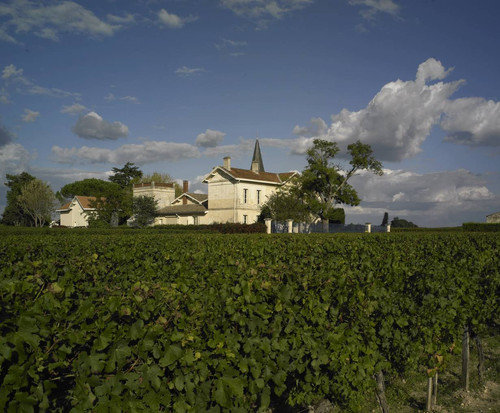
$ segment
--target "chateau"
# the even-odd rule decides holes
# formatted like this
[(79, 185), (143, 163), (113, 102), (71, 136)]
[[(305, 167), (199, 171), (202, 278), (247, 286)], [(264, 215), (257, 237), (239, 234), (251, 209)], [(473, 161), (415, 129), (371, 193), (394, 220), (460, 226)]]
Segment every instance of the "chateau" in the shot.
[(208, 184), (208, 194), (198, 194), (188, 192), (188, 181), (183, 181), (183, 193), (176, 198), (173, 184), (157, 184), (153, 183), (133, 185), (133, 196), (145, 195), (154, 197), (158, 202), (159, 207), (158, 214), (153, 225), (180, 224), (186, 225), (199, 224), (223, 223), (227, 222), (248, 224), (256, 222), (262, 206), (271, 195), (279, 188), (287, 183), (297, 172), (280, 173), (266, 172), (264, 168), (260, 146), (257, 139), (255, 146), (250, 169), (243, 169), (231, 167), (231, 157), (224, 157), (222, 166), (217, 166), (204, 178), (203, 183)]

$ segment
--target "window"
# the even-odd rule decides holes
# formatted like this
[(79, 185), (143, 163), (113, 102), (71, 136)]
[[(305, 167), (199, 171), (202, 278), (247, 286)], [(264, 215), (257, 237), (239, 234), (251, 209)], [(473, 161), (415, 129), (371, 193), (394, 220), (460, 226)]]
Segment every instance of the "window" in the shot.
[(247, 203), (247, 197), (248, 189), (244, 189), (243, 203)]
[(257, 190), (257, 204), (260, 204), (260, 196), (261, 190)]
[(243, 223), (245, 224), (249, 223), (246, 221), (248, 220), (248, 216), (247, 215), (243, 215)]

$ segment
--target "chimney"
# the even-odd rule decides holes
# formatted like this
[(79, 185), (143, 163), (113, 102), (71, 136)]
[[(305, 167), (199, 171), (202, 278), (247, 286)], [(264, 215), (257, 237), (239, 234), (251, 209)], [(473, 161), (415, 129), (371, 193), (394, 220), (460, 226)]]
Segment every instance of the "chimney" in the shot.
[(224, 163), (223, 165), (225, 169), (230, 170), (231, 170), (231, 158), (228, 156), (223, 158)]
[[(188, 192), (188, 180), (184, 180), (183, 183), (183, 192), (184, 194)], [(187, 203), (187, 198), (185, 195), (183, 198), (183, 205), (186, 205)]]

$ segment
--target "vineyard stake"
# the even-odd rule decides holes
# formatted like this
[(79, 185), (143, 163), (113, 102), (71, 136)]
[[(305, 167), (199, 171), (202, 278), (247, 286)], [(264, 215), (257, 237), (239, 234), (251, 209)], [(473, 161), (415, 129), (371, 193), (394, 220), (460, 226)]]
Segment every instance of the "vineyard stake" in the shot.
[(469, 355), (470, 357), (469, 350), (469, 331), (467, 325), (464, 330), (462, 342), (462, 384), (463, 388), (467, 393), (469, 390)]
[(427, 411), (429, 412), (432, 411), (432, 393), (433, 383), (433, 379), (432, 377), (428, 377), (427, 395), (426, 410)]
[(482, 343), (480, 338), (477, 334), (474, 339), (477, 347), (478, 357), (478, 373), (479, 383), (482, 385), (484, 382), (484, 353)]
[(385, 394), (385, 391), (384, 376), (382, 371), (379, 371), (376, 375), (376, 393), (380, 408), (381, 408), (382, 413), (389, 413), (389, 410)]
[(438, 372), (436, 371), (434, 376), (433, 379), (433, 389), (432, 404), (432, 408), (434, 408), (437, 404), (438, 383)]

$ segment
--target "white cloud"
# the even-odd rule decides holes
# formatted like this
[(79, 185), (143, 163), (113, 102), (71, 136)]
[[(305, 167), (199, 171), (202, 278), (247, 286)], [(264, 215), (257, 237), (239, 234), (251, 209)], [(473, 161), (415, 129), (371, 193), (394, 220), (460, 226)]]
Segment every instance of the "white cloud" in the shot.
[(59, 98), (72, 97), (77, 98), (81, 97), (81, 93), (70, 92), (56, 88), (48, 88), (34, 85), (27, 92), (34, 95), (44, 95)]
[(9, 143), (3, 146), (0, 146), (0, 176), (4, 177), (6, 173), (11, 173), (15, 174), (27, 169), (28, 164), (30, 160), (36, 158), (36, 154), (31, 154), (20, 144)]
[(293, 130), (293, 134), (300, 136), (316, 136), (325, 134), (328, 128), (326, 122), (321, 118), (317, 117), (310, 120), (309, 125), (305, 127), (301, 127), (298, 125), (295, 126)]
[(182, 159), (198, 158), (200, 155), (198, 148), (193, 145), (181, 143), (158, 141), (147, 141), (140, 144), (131, 144), (123, 145), (115, 150), (84, 146), (80, 148), (64, 148), (57, 146), (52, 147), (53, 156), (55, 161), (61, 163), (103, 163), (122, 164), (128, 162), (132, 162), (140, 165), (162, 161), (174, 161)]
[(221, 5), (241, 17), (247, 18), (256, 21), (259, 27), (265, 27), (270, 19), (280, 19), (285, 15), (297, 10), (303, 9), (313, 3), (313, 0), (220, 0)]
[(197, 137), (195, 143), (197, 146), (206, 147), (216, 147), (221, 142), (222, 142), (226, 134), (220, 131), (208, 129), (204, 133), (200, 133)]
[(35, 121), (40, 114), (38, 111), (33, 111), (29, 109), (24, 109), (25, 113), (21, 118), (23, 122), (27, 123), (31, 123)]
[(2, 74), (2, 78), (5, 79), (22, 77), (23, 73), (23, 69), (17, 69), (15, 65), (11, 64), (10, 64), (3, 69)]
[(127, 96), (117, 97), (112, 93), (108, 93), (108, 95), (103, 98), (106, 99), (104, 100), (112, 102), (111, 101), (119, 100), (128, 102), (133, 103), (139, 104), (140, 103), (138, 98), (133, 96)]
[(161, 24), (171, 29), (179, 29), (183, 27), (187, 23), (193, 22), (198, 18), (190, 16), (183, 18), (179, 16), (172, 13), (167, 12), (165, 9), (161, 9), (158, 13), (158, 18)]
[(397, 16), (401, 7), (393, 1), (395, 0), (349, 0), (349, 4), (353, 6), (364, 6), (360, 13), (365, 19), (370, 20), (374, 18), (377, 13), (385, 13), (389, 14), (393, 16)]
[(10, 143), (13, 139), (12, 135), (5, 126), (3, 126), (0, 122), (0, 148)]
[(471, 98), (451, 99), (451, 97), (464, 82), (463, 80), (443, 82), (453, 69), (446, 70), (439, 60), (431, 58), (419, 65), (415, 80), (411, 81), (397, 80), (384, 85), (366, 107), (356, 112), (344, 108), (340, 113), (332, 115), (332, 122), (326, 131), (324, 121), (320, 118), (313, 118), (307, 127), (295, 126), (293, 133), (301, 136), (292, 144), (292, 153), (303, 154), (312, 143), (313, 137), (339, 142), (346, 145), (358, 140), (371, 145), (377, 158), (381, 160), (398, 161), (415, 156), (421, 151), (421, 146), (429, 135), (433, 126), (438, 125), (449, 134), (445, 141), (473, 146), (500, 146), (500, 103), (479, 98)]
[(500, 146), (500, 102), (488, 101), (482, 98), (462, 98), (449, 102), (445, 110), (445, 114), (440, 124), (441, 128), (448, 133), (445, 139), (448, 142), (472, 146)]
[(82, 117), (81, 115), (73, 128), (73, 132), (81, 138), (103, 140), (115, 140), (119, 138), (128, 136), (128, 127), (120, 122), (109, 122), (103, 119), (101, 116), (94, 112), (90, 112)]
[(356, 189), (362, 201), (361, 206), (356, 208), (346, 208), (346, 214), (350, 217), (349, 221), (366, 220), (376, 223), (371, 217), (379, 215), (381, 222), (383, 212), (388, 211), (391, 217), (397, 216), (413, 221), (418, 224), (423, 221), (427, 225), (436, 226), (459, 225), (467, 219), (483, 221), (485, 216), (500, 207), (500, 196), (494, 194), (489, 188), (485, 177), (463, 169), (458, 170), (423, 174), (402, 170), (394, 170), (384, 169), (384, 176), (377, 176), (367, 172), (362, 173), (352, 178), (350, 182)]
[(191, 68), (184, 66), (180, 68), (178, 68), (175, 72), (176, 74), (180, 76), (191, 76), (199, 74), (205, 71), (205, 69), (203, 68)]
[[(100, 36), (111, 36), (123, 26), (123, 20), (118, 24), (114, 25), (106, 22), (97, 17), (93, 12), (72, 1), (65, 1), (59, 2), (51, 1), (41, 4), (38, 2), (27, 0), (12, 0), (10, 3), (4, 4), (0, 7), (0, 16), (5, 19), (2, 29), (1, 40), (12, 42), (18, 42), (8, 31), (14, 32), (16, 36), (23, 33), (32, 33), (39, 37), (55, 41), (58, 41), (60, 33), (75, 33), (99, 37)], [(116, 17), (112, 17), (111, 20), (116, 19)]]
[(78, 103), (74, 103), (73, 105), (66, 105), (62, 107), (61, 112), (61, 113), (65, 113), (73, 115), (76, 114), (78, 114), (86, 110), (87, 109), (85, 106)]

